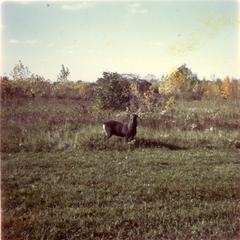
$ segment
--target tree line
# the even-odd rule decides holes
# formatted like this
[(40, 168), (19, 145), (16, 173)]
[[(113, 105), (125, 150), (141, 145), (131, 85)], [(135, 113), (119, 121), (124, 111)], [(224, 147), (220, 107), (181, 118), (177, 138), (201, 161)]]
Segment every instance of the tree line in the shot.
[(96, 82), (92, 83), (80, 81), (74, 82), (68, 80), (70, 72), (68, 68), (63, 65), (56, 81), (52, 82), (37, 74), (31, 73), (28, 68), (20, 61), (13, 69), (9, 77), (1, 76), (1, 96), (3, 100), (14, 97), (33, 97), (56, 98), (61, 98), (78, 99), (93, 104), (100, 109), (107, 109), (122, 110), (128, 108), (134, 109), (143, 108), (150, 110), (159, 106), (166, 106), (170, 105), (177, 99), (192, 100), (213, 99), (240, 100), (240, 80), (227, 77), (223, 79), (218, 79), (214, 81), (204, 79), (200, 80), (185, 64), (179, 67), (168, 75), (164, 76), (160, 80), (152, 78), (151, 80), (142, 79), (138, 76), (133, 74), (120, 74), (116, 72), (105, 72), (98, 78)]

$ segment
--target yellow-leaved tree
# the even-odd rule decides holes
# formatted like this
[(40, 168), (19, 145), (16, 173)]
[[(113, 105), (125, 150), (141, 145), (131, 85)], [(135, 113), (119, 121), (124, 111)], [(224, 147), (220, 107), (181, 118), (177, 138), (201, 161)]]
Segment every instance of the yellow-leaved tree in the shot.
[(185, 64), (184, 64), (171, 73), (164, 81), (160, 84), (159, 89), (160, 94), (173, 96), (185, 98), (193, 97), (193, 96), (194, 90), (193, 92), (194, 87), (198, 82), (197, 76), (194, 74), (192, 72), (189, 68), (187, 68)]
[(223, 80), (221, 87), (221, 95), (224, 99), (228, 99), (230, 97), (231, 93), (231, 84), (230, 79), (231, 78), (227, 77)]

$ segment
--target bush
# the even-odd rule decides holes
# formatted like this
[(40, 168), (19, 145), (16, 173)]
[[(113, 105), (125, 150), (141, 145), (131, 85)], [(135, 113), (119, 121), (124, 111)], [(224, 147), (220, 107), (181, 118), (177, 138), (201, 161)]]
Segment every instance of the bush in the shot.
[(97, 89), (96, 90), (96, 104), (98, 108), (103, 109), (107, 109), (122, 110), (129, 106), (129, 102), (131, 98), (130, 86), (129, 81), (123, 79), (121, 75), (117, 73), (112, 73), (104, 72), (102, 78), (98, 79), (97, 83), (98, 85)]

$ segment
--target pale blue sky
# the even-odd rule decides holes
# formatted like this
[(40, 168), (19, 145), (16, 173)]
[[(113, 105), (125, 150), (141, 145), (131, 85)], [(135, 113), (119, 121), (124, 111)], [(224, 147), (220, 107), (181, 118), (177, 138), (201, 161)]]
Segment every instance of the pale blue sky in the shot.
[(101, 1), (95, 2), (44, 2), (2, 2), (2, 73), (9, 73), (19, 59), (32, 71), (52, 80), (56, 80), (62, 63), (70, 69), (70, 80), (95, 81), (105, 71), (116, 71), (120, 73), (135, 73), (143, 76), (149, 73), (157, 75), (168, 74), (175, 68), (185, 63), (200, 77), (209, 77), (214, 74), (218, 77), (223, 77), (227, 75), (240, 78), (238, 55), (238, 32), (240, 21), (238, 13), (238, 1), (158, 1), (148, 2), (144, 1), (132, 2), (121, 1), (117, 2), (110, 1), (106, 2)]

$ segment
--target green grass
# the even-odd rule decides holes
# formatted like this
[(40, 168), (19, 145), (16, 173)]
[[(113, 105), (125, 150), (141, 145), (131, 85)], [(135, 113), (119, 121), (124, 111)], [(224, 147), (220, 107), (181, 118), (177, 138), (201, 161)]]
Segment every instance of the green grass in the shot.
[(93, 152), (77, 150), (54, 153), (30, 153), (2, 154), (2, 173), (4, 217), (3, 227), (4, 239), (233, 239), (239, 230), (240, 218), (240, 151), (232, 151), (206, 150), (196, 149), (192, 150), (172, 151), (165, 149), (137, 149), (139, 150), (115, 151), (97, 151)]
[(152, 113), (146, 113), (139, 123), (137, 138), (134, 143), (127, 144), (121, 139), (113, 137), (107, 141), (103, 141), (102, 122), (107, 119), (118, 119), (117, 114), (123, 119), (124, 114), (110, 111), (97, 112), (95, 108), (84, 108), (79, 101), (62, 99), (36, 99), (13, 99), (3, 104), (1, 115), (2, 132), (1, 139), (2, 161), (2, 175), (3, 229), (4, 239), (34, 239), (135, 239), (139, 240), (144, 239), (238, 239), (240, 235), (240, 118), (239, 103), (228, 101), (214, 102), (207, 101), (177, 102), (174, 110), (165, 114), (159, 109)]

